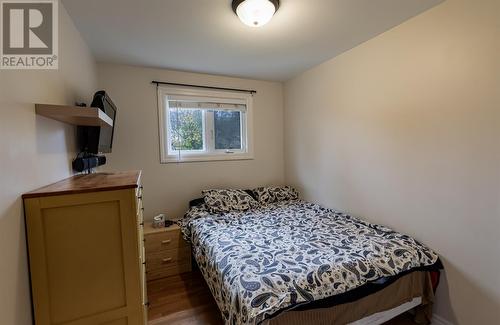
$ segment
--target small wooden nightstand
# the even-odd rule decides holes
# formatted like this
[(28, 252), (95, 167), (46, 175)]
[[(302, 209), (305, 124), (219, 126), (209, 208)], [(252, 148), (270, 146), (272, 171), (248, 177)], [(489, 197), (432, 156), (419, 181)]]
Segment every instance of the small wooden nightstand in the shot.
[(191, 251), (190, 246), (182, 237), (181, 231), (179, 226), (175, 224), (169, 227), (157, 228), (153, 228), (151, 222), (144, 225), (144, 233), (146, 257), (146, 276), (148, 281), (162, 278), (191, 271)]

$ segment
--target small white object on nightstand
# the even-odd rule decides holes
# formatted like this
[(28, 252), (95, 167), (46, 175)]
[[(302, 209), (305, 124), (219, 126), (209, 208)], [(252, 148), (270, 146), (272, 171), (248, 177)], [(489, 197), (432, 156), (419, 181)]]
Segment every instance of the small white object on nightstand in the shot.
[(153, 218), (153, 228), (158, 228), (165, 227), (165, 214), (159, 214)]

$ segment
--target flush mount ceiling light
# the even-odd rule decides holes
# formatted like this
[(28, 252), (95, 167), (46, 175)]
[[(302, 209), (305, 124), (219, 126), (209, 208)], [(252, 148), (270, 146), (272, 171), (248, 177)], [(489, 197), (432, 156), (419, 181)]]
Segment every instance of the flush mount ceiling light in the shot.
[(233, 10), (244, 24), (253, 27), (260, 27), (268, 23), (272, 18), (275, 13), (278, 9), (279, 5), (279, 0), (232, 0), (232, 6)]

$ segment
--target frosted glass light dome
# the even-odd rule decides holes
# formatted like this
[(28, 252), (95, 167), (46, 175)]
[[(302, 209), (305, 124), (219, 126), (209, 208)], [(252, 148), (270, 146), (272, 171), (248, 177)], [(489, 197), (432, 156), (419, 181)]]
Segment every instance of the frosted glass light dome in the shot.
[(260, 27), (266, 24), (271, 20), (277, 9), (271, 1), (267, 0), (245, 0), (239, 4), (236, 10), (236, 13), (242, 22), (246, 25), (253, 27)]

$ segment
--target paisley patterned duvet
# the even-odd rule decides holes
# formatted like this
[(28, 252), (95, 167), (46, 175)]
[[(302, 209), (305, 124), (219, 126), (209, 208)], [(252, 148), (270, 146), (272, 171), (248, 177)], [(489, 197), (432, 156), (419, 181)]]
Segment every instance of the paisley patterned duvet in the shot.
[(437, 254), (410, 237), (393, 231), (386, 227), (369, 223), (354, 217), (302, 201), (290, 201), (271, 204), (251, 211), (220, 214), (210, 214), (204, 205), (191, 208), (180, 223), (185, 238), (192, 242), (194, 255), (227, 324), (257, 324), (281, 310), (289, 309), (297, 305), (343, 293), (380, 278), (395, 275), (413, 268), (435, 264), (438, 258)]

